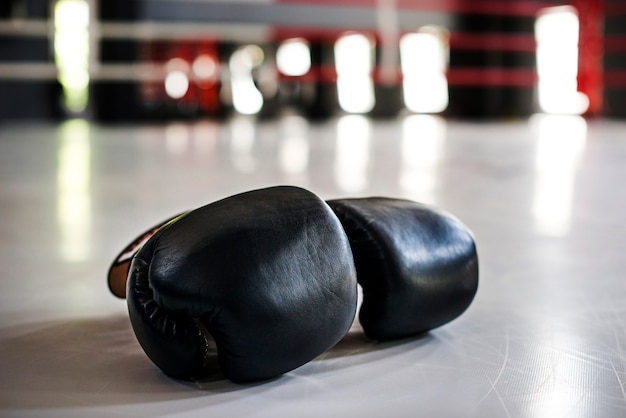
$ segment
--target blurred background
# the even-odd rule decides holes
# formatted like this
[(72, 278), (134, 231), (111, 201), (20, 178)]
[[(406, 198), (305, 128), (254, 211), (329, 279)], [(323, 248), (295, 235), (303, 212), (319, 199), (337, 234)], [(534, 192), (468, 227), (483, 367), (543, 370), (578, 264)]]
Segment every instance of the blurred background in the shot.
[(102, 122), (220, 118), (240, 114), (271, 118), (294, 112), (312, 120), (348, 113), (388, 119), (409, 113), (440, 114), (447, 117), (481, 119), (520, 119), (538, 112), (626, 118), (626, 2), (619, 0), (341, 0), (248, 0), (228, 1), (206, 0), (2, 0), (0, 12), (0, 121), (43, 119), (50, 120), (80, 117)]

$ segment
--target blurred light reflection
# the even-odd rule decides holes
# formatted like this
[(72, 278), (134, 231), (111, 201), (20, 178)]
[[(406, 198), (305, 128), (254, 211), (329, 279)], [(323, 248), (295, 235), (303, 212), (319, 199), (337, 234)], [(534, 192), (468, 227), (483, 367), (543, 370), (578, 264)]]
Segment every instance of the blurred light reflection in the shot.
[(541, 391), (532, 390), (531, 400), (528, 404), (528, 416), (539, 418), (547, 418), (571, 416), (599, 416), (597, 406), (588, 396), (590, 391), (595, 389), (598, 377), (597, 364), (587, 358), (585, 345), (581, 345), (574, 335), (564, 335), (557, 331), (552, 330), (549, 337), (543, 342), (544, 346), (540, 349), (532, 360), (533, 364), (533, 381), (541, 382)]
[(220, 126), (217, 122), (211, 121), (199, 121), (194, 125), (192, 134), (195, 148), (199, 154), (207, 156), (214, 157), (219, 135)]
[(256, 161), (253, 153), (253, 149), (255, 141), (255, 123), (253, 119), (243, 116), (233, 118), (230, 125), (231, 131), (230, 145), (231, 161), (236, 169), (244, 173), (249, 173), (255, 170), (256, 166)]
[(188, 126), (183, 124), (170, 124), (165, 129), (165, 140), (166, 148), (169, 153), (174, 155), (181, 154), (185, 153), (188, 149), (190, 137), (190, 130)]
[(369, 153), (371, 129), (370, 122), (365, 116), (357, 115), (347, 115), (340, 118), (337, 123), (337, 137), (335, 161), (334, 169), (336, 182), (341, 189), (348, 193), (354, 193), (362, 191), (367, 187), (367, 171), (370, 157)]
[(85, 120), (70, 120), (60, 126), (60, 146), (58, 152), (57, 187), (57, 221), (60, 232), (60, 252), (63, 259), (70, 262), (80, 262), (86, 260), (90, 253), (91, 214), (90, 174), (91, 152), (89, 126)]
[(308, 123), (306, 119), (300, 116), (287, 116), (282, 121), (282, 136), (278, 151), (279, 153), (279, 163), (282, 171), (289, 175), (297, 176), (302, 175), (307, 171), (309, 160), (309, 144), (307, 136), (308, 132)]
[(537, 128), (538, 144), (536, 159), (537, 174), (533, 209), (533, 213), (538, 230), (546, 235), (561, 236), (567, 234), (570, 228), (575, 172), (579, 159), (585, 148), (587, 129), (586, 121), (581, 116), (549, 115), (535, 115), (530, 122)]
[(403, 122), (401, 149), (402, 157), (402, 165), (400, 175), (400, 186), (407, 194), (409, 198), (425, 203), (433, 204), (436, 200), (437, 170), (441, 157), (446, 131), (446, 121), (438, 116), (424, 115), (409, 115)]

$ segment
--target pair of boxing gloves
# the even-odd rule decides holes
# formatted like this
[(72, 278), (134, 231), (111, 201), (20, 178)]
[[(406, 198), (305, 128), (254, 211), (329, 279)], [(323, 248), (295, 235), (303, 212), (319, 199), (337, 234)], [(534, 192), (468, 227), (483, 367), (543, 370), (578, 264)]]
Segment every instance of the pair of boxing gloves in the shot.
[(339, 342), (351, 327), (357, 310), (357, 282), (362, 287), (363, 297), (359, 319), (366, 336), (378, 340), (397, 339), (419, 334), (449, 322), (465, 311), (473, 300), (478, 284), (478, 259), (472, 234), (460, 221), (446, 212), (411, 201), (386, 198), (347, 199), (324, 201), (314, 194), (301, 188), (281, 186), (247, 192), (223, 199), (179, 216), (147, 233), (121, 253), (109, 272), (109, 287), (115, 295), (126, 297), (132, 326), (139, 342), (149, 358), (166, 374), (179, 379), (201, 379), (209, 373), (209, 354), (216, 349), (219, 367), (225, 376), (235, 382), (262, 380), (281, 375), (310, 361)]

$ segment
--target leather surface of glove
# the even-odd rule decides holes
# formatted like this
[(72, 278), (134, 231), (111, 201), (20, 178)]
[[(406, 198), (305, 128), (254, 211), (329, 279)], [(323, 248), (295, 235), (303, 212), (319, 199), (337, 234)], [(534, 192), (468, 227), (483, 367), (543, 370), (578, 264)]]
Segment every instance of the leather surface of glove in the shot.
[(205, 375), (210, 336), (214, 339), (220, 368), (226, 377), (237, 382), (267, 379), (289, 371), (311, 360), (334, 345), (346, 334), (354, 319), (357, 301), (355, 270), (348, 240), (339, 221), (326, 203), (310, 192), (299, 188), (283, 186), (247, 192), (224, 199), (187, 213), (158, 230), (133, 258), (129, 272), (126, 293), (131, 322), (139, 342), (150, 359), (169, 376), (184, 379), (201, 379)]
[(349, 238), (357, 271), (357, 279), (363, 290), (363, 301), (359, 314), (359, 319), (366, 335), (370, 338), (381, 340), (400, 338), (418, 334), (442, 325), (456, 318), (466, 310), (474, 298), (478, 284), (478, 261), (476, 248), (472, 234), (460, 221), (444, 211), (408, 200), (386, 198), (333, 199), (327, 202), (339, 218)]

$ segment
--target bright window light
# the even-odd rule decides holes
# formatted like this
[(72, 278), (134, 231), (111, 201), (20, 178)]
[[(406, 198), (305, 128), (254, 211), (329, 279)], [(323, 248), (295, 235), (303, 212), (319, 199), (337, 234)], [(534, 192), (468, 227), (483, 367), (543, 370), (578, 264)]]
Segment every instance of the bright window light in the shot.
[(206, 82), (207, 81), (216, 81), (218, 74), (218, 65), (215, 59), (211, 56), (207, 54), (200, 54), (194, 61), (192, 65), (192, 70), (194, 75), (198, 80)]
[(229, 61), (229, 65), (231, 81), (232, 98), (233, 106), (238, 113), (245, 115), (254, 115), (261, 111), (264, 102), (262, 94), (255, 85), (252, 74), (252, 70), (263, 63), (264, 58), (263, 51), (258, 46), (250, 45), (241, 48), (234, 52)]
[(171, 98), (175, 99), (179, 99), (183, 97), (187, 93), (189, 86), (189, 80), (187, 76), (184, 72), (176, 70), (171, 72), (166, 75), (165, 82), (165, 88), (166, 92)]
[(337, 41), (334, 48), (335, 62), (337, 74), (337, 88), (339, 105), (345, 111), (351, 113), (367, 113), (373, 109), (375, 102), (373, 81), (371, 76), (373, 56), (373, 46), (371, 42), (366, 36), (359, 34), (350, 34), (342, 37)]
[(447, 108), (449, 100), (446, 73), (448, 52), (443, 31), (436, 28), (428, 27), (417, 33), (405, 34), (400, 40), (401, 67), (403, 75), (403, 89), (405, 104), (410, 111), (417, 113), (439, 113)]
[(538, 100), (541, 108), (545, 113), (564, 114), (582, 114), (589, 108), (589, 101), (586, 95), (577, 91), (579, 21), (576, 9), (570, 6), (560, 6), (542, 9), (536, 21), (535, 26), (538, 84)]
[(85, 0), (58, 0), (54, 9), (55, 32), (54, 37), (54, 48), (55, 58), (58, 74), (58, 79), (63, 89), (65, 106), (72, 112), (81, 112), (86, 108), (88, 100), (89, 72), (89, 6)]
[(179, 99), (185, 96), (189, 88), (189, 79), (188, 75), (189, 71), (189, 64), (181, 58), (173, 58), (165, 64), (166, 74), (164, 84), (166, 94), (173, 99)]
[(289, 76), (301, 76), (307, 74), (311, 67), (311, 54), (309, 45), (304, 39), (291, 39), (283, 42), (278, 48), (276, 58), (278, 70), (282, 73)]

